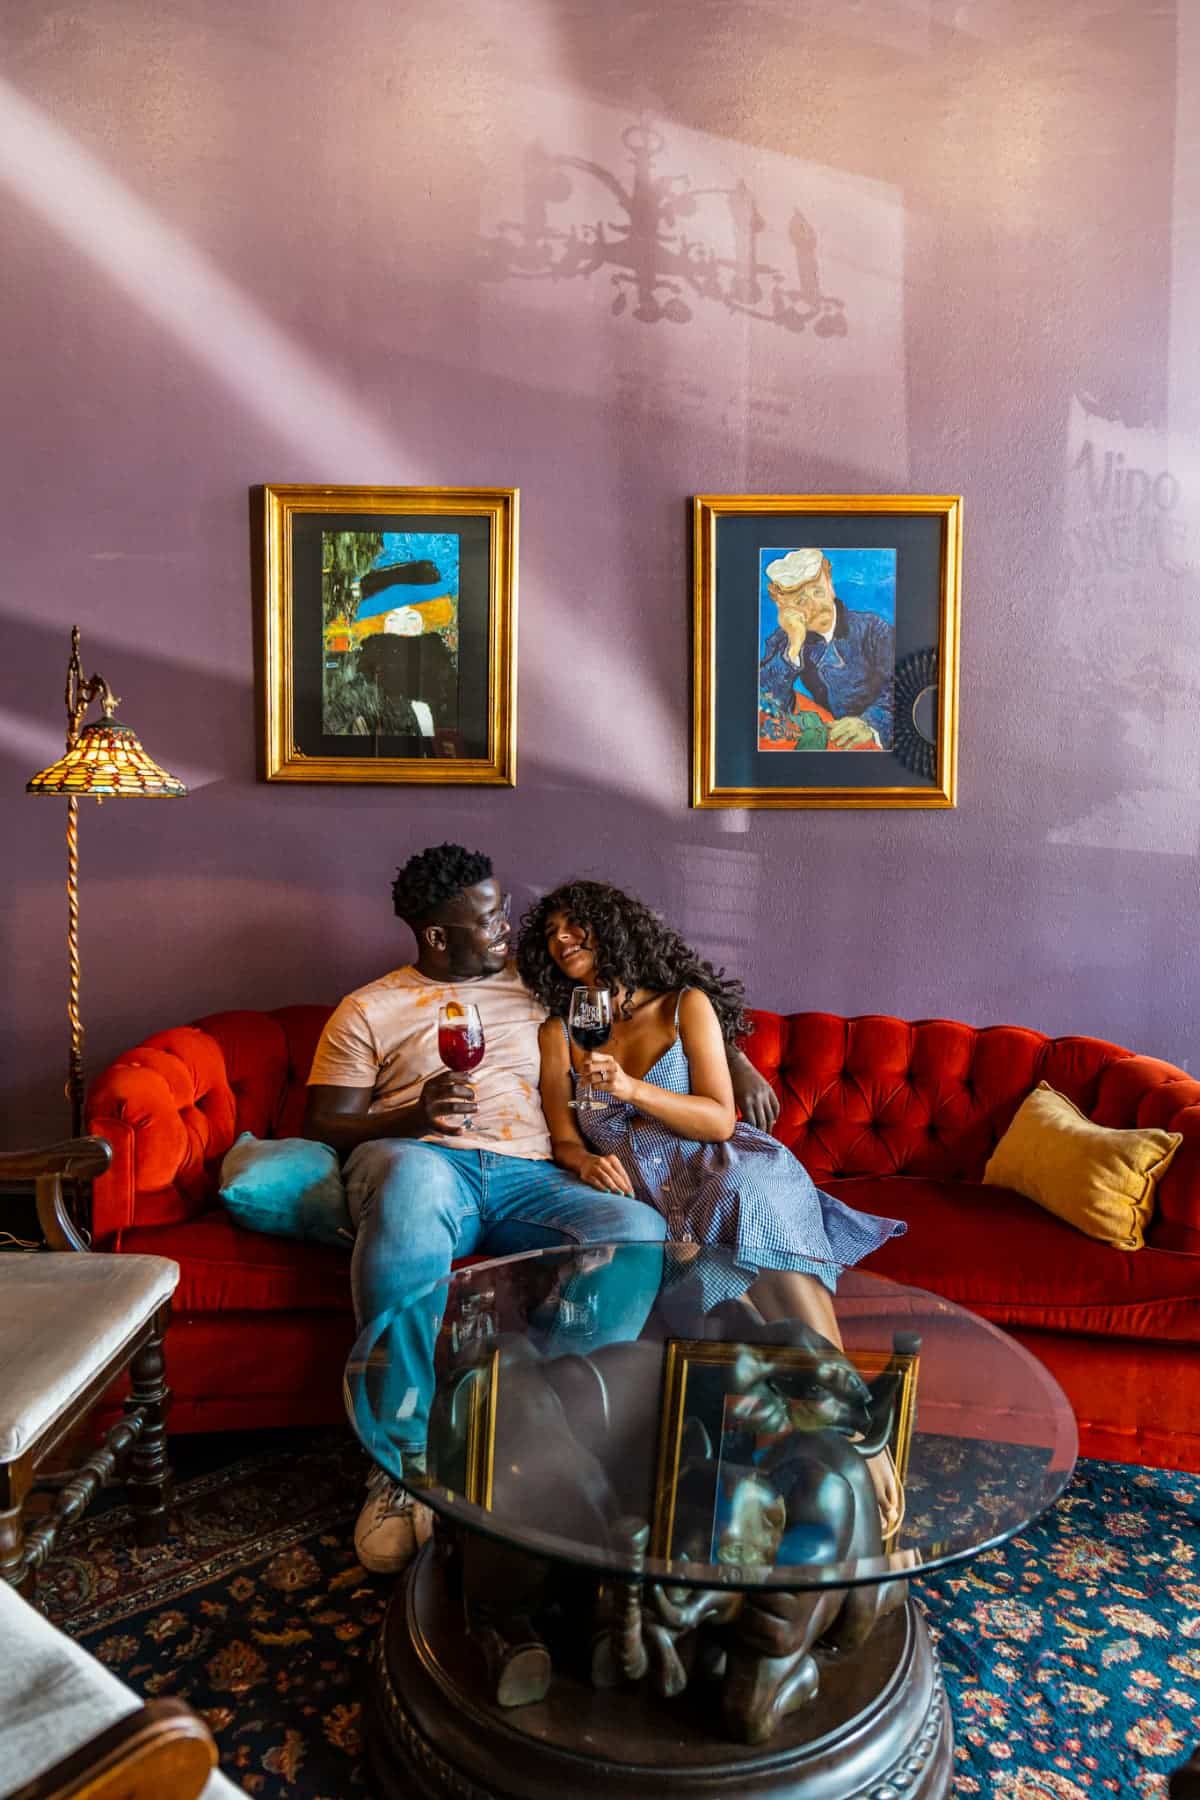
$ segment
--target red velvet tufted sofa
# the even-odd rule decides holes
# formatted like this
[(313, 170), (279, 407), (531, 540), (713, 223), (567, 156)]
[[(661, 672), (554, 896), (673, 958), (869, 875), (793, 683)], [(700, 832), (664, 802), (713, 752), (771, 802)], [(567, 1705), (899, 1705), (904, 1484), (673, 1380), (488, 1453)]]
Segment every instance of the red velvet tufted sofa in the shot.
[[(1011, 1332), (1051, 1368), (1076, 1408), (1083, 1455), (1200, 1470), (1200, 1084), (1171, 1065), (1086, 1037), (1052, 1039), (1017, 1027), (973, 1028), (954, 1021), (759, 1013), (746, 1050), (782, 1096), (778, 1131), (822, 1186), (862, 1208), (906, 1219), (910, 1230), (871, 1258), (871, 1269), (942, 1293)], [(299, 1005), (271, 1013), (228, 1011), (154, 1036), (113, 1063), (91, 1086), (87, 1126), (113, 1145), (112, 1169), (94, 1186), (93, 1225), (97, 1247), (170, 1255), (182, 1267), (169, 1346), (174, 1430), (225, 1429), (329, 1421), (341, 1418), (340, 1372), (353, 1331), (345, 1253), (242, 1231), (214, 1200), (220, 1160), (238, 1132), (291, 1136), (299, 1130), (307, 1072), (328, 1007)], [(1145, 1250), (1129, 1254), (1092, 1241), (1013, 1192), (981, 1185), (983, 1166), (1024, 1096), (1042, 1079), (1067, 1095), (1099, 1124), (1161, 1126), (1185, 1135), (1163, 1183)]]

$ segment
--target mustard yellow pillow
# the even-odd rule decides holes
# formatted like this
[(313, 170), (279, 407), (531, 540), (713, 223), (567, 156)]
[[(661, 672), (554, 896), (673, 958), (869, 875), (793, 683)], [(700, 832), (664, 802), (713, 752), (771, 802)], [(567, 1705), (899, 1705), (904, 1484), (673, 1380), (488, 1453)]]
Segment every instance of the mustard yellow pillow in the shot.
[(1042, 1081), (1021, 1105), (985, 1168), (983, 1182), (1014, 1189), (1087, 1235), (1127, 1251), (1144, 1248), (1144, 1233), (1153, 1213), (1156, 1185), (1181, 1144), (1183, 1135), (1160, 1129), (1117, 1129), (1100, 1126), (1088, 1119), (1069, 1099)]

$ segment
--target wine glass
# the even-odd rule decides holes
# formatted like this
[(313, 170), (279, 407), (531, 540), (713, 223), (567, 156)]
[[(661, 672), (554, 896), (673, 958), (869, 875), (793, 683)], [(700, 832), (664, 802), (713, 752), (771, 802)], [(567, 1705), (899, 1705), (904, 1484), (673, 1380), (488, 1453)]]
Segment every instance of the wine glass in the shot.
[[(586, 1053), (602, 1048), (608, 1042), (612, 1027), (611, 992), (606, 988), (579, 985), (573, 988), (569, 1006), (568, 1021), (569, 1033), (575, 1044)], [(594, 1090), (582, 1090), (586, 1097), (571, 1103), (579, 1110), (602, 1110), (604, 1102), (590, 1097)]]
[[(482, 1061), (485, 1049), (485, 1037), (477, 1006), (473, 1004), (450, 1001), (439, 1006), (438, 1025), (438, 1050), (444, 1064), (455, 1073), (468, 1074)], [(473, 1123), (473, 1116), (463, 1116), (462, 1125), (468, 1129)]]

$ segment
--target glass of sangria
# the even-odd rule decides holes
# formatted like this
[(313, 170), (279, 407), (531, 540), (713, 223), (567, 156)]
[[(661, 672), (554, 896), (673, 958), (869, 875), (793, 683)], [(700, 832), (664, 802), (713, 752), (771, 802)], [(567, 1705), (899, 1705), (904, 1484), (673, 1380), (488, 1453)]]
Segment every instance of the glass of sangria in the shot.
[[(439, 1007), (438, 1028), (438, 1051), (445, 1066), (456, 1074), (469, 1074), (483, 1059), (485, 1048), (484, 1032), (477, 1007), (473, 1004), (450, 1001)], [(470, 1128), (474, 1118), (468, 1115), (462, 1118), (463, 1127)]]

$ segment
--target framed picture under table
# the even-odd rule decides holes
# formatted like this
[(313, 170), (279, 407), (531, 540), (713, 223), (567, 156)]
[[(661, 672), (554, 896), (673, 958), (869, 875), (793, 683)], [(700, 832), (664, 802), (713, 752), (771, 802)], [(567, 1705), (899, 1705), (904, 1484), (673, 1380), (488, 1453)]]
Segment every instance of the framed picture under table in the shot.
[[(837, 1560), (833, 1535), (820, 1515), (791, 1520), (784, 1497), (789, 1467), (808, 1444), (822, 1443), (821, 1462), (836, 1469), (837, 1457), (854, 1462), (853, 1431), (829, 1426), (833, 1394), (828, 1387), (828, 1358), (800, 1346), (675, 1339), (665, 1349), (654, 1503), (650, 1549), (659, 1558), (741, 1566), (820, 1563)], [(902, 1489), (905, 1480), (916, 1417), (919, 1339), (908, 1350), (856, 1348), (842, 1353), (886, 1410), (881, 1427)], [(882, 1541), (885, 1553), (895, 1547), (896, 1530)]]
[(955, 805), (962, 502), (958, 495), (709, 496), (694, 500), (694, 688), (692, 804), (704, 808), (943, 808)]
[(268, 781), (513, 786), (516, 780), (516, 640), (518, 492), (514, 489), (300, 487), (268, 485), (255, 490), (255, 571), (259, 620), (262, 774)]

